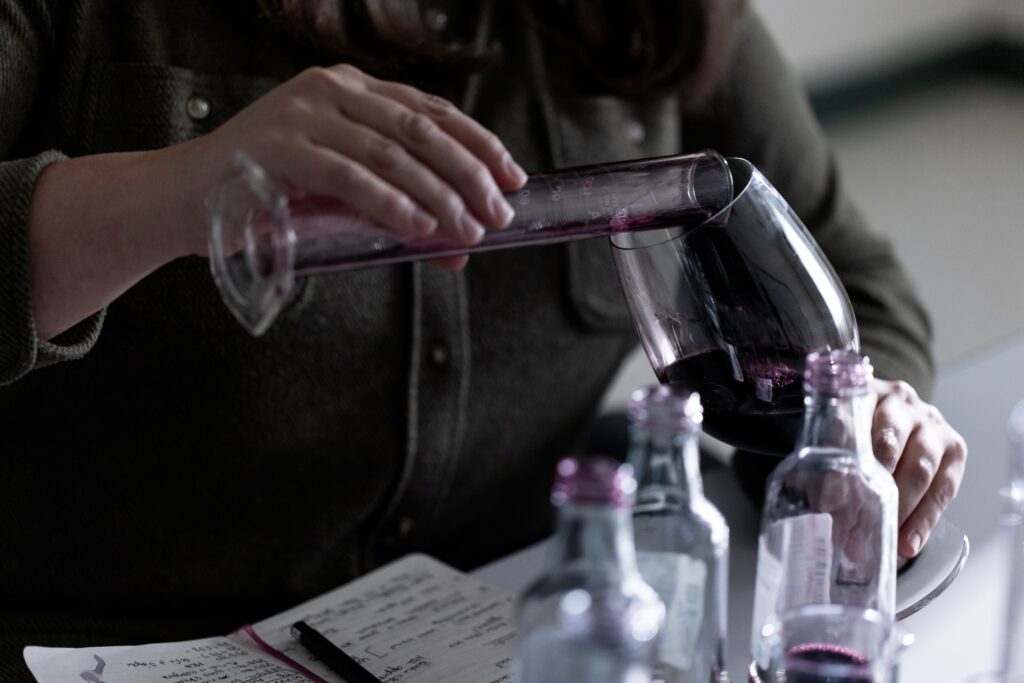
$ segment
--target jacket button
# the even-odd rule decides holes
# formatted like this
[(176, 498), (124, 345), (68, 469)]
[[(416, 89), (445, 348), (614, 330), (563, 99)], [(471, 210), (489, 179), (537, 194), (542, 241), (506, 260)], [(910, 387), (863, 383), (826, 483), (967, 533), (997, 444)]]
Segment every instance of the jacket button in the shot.
[(443, 343), (436, 343), (430, 346), (428, 354), (428, 359), (431, 365), (436, 369), (442, 369), (448, 366), (450, 359), (450, 354), (447, 346)]
[(398, 532), (401, 537), (407, 537), (415, 530), (415, 521), (412, 517), (404, 516), (398, 520)]
[(186, 111), (189, 117), (198, 121), (207, 118), (211, 109), (210, 103), (207, 99), (200, 96), (191, 96), (186, 103)]
[(644, 142), (646, 138), (646, 129), (643, 123), (634, 119), (626, 121), (623, 126), (623, 134), (626, 140), (633, 144), (639, 144)]
[(436, 33), (440, 33), (446, 29), (449, 20), (447, 14), (435, 8), (429, 8), (424, 14), (424, 19), (426, 24), (430, 30)]

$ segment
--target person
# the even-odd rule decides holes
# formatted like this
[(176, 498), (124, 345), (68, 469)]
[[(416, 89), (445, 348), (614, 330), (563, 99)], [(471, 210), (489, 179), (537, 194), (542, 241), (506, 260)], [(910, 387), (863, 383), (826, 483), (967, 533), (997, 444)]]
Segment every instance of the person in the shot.
[(580, 443), (605, 388), (637, 341), (604, 240), (373, 269), (307, 278), (273, 329), (251, 339), (227, 313), (207, 269), (205, 200), (242, 149), (285, 185), (343, 200), (398, 233), (436, 233), (469, 243), (509, 222), (510, 208), (499, 193), (520, 185), (531, 170), (707, 149), (751, 159), (801, 214), (846, 286), (880, 382), (873, 429), (877, 456), (893, 471), (900, 488), (900, 553), (913, 556), (956, 491), (967, 454), (962, 440), (926, 400), (932, 378), (928, 321), (887, 241), (867, 229), (845, 194), (836, 166), (800, 88), (754, 13), (728, 1), (443, 3), (422, 7), (408, 0), (252, 0), (157, 2), (0, 0), (0, 320), (0, 544), (0, 678), (28, 678), (19, 655), (24, 644), (83, 646), (189, 638), (222, 633), (327, 590), (406, 552), (420, 550), (467, 569), (541, 537), (549, 527), (548, 489), (554, 461)]

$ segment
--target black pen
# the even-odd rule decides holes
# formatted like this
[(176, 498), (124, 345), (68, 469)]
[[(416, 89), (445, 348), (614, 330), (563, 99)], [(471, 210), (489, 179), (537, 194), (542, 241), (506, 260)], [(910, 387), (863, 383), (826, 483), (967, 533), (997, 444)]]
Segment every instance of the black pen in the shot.
[(300, 644), (332, 670), (342, 676), (347, 683), (383, 683), (318, 631), (303, 621), (298, 621), (291, 626), (291, 634)]

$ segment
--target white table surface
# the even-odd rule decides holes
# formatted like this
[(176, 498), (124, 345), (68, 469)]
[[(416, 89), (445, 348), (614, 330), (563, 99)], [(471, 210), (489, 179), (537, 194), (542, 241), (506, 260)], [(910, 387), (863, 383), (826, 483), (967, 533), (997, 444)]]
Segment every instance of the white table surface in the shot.
[[(998, 491), (1006, 482), (1008, 447), (1005, 424), (1012, 406), (1024, 396), (1024, 337), (998, 346), (958, 363), (941, 374), (933, 401), (966, 439), (970, 452), (967, 473), (959, 494), (946, 515), (964, 529), (971, 540), (971, 555), (960, 577), (931, 604), (902, 622), (918, 639), (902, 660), (901, 679), (904, 683), (955, 681), (995, 667), (1000, 650), (1007, 565), (1006, 546), (996, 524), (1003, 507)], [(743, 682), (748, 659), (757, 537), (757, 510), (747, 501), (729, 471), (715, 471), (705, 479), (705, 492), (723, 512), (731, 529), (728, 662), (733, 683)], [(540, 543), (477, 570), (474, 574), (498, 586), (518, 593), (542, 568), (545, 547)]]

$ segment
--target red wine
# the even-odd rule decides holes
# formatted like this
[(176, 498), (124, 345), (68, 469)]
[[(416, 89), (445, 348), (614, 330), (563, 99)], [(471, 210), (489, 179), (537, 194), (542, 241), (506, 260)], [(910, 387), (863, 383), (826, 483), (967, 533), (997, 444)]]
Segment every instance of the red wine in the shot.
[[(810, 643), (792, 647), (786, 654), (785, 671), (785, 683), (875, 683), (875, 678), (868, 659), (858, 652), (838, 645), (819, 643)], [(765, 683), (765, 678), (752, 664), (748, 675), (750, 683)]]
[(800, 430), (803, 412), (802, 374), (807, 352), (789, 349), (773, 351), (755, 356), (740, 353), (733, 357), (721, 350), (710, 351), (683, 358), (662, 369), (659, 375), (660, 381), (686, 390), (699, 392), (704, 410), (704, 430), (713, 436), (739, 448), (780, 456), (789, 453), (793, 448)]

